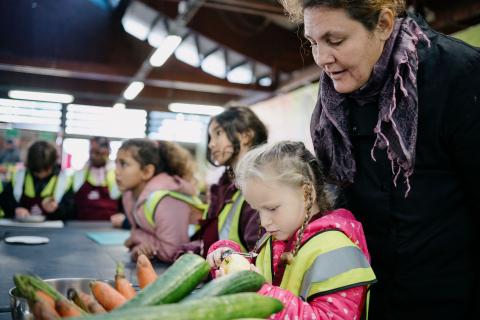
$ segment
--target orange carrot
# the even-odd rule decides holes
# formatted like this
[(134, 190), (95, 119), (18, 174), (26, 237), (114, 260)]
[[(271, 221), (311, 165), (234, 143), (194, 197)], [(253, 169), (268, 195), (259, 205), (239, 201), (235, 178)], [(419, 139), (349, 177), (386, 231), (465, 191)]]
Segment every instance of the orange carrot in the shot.
[(118, 261), (117, 266), (115, 278), (115, 289), (121, 293), (128, 300), (132, 298), (136, 295), (136, 291), (135, 290), (127, 279), (126, 279), (124, 271), (124, 267), (122, 263)]
[(52, 309), (55, 309), (55, 301), (51, 296), (44, 292), (40, 290), (36, 290), (35, 294), (37, 299), (39, 300), (43, 300), (46, 303), (51, 306)]
[(82, 316), (82, 312), (72, 303), (69, 300), (65, 299), (60, 299), (55, 301), (55, 307), (60, 316), (65, 317), (73, 317)]
[(104, 282), (100, 281), (92, 281), (90, 284), (91, 290), (94, 296), (99, 303), (108, 311), (112, 310), (118, 307), (127, 301), (126, 298), (110, 285)]
[(73, 301), (74, 303), (85, 311), (91, 313), (103, 313), (107, 311), (96, 301), (94, 297), (81, 291), (77, 290), (71, 287), (68, 291), (67, 295), (69, 299)]
[(137, 263), (137, 278), (139, 286), (143, 289), (144, 288), (148, 285), (153, 282), (157, 279), (157, 275), (150, 261), (145, 255), (141, 254), (138, 258)]
[(38, 320), (55, 320), (60, 318), (60, 316), (57, 312), (54, 307), (52, 307), (49, 303), (44, 300), (39, 299), (31, 303), (30, 306), (31, 309), (35, 319)]

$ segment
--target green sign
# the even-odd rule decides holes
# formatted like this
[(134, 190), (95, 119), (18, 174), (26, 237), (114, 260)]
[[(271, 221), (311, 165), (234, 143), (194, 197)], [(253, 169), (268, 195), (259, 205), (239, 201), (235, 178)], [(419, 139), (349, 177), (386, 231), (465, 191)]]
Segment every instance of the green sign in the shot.
[(5, 135), (6, 138), (9, 139), (18, 138), (19, 136), (19, 130), (14, 128), (12, 129), (7, 129)]
[(57, 140), (56, 139), (56, 133), (50, 132), (49, 132), (42, 131), (38, 133), (38, 138), (42, 140), (53, 141)]

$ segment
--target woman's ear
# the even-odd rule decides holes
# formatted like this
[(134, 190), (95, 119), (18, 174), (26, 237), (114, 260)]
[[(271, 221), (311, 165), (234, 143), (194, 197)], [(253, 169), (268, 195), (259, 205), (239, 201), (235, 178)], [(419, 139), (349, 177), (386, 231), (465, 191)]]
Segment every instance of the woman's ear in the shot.
[(149, 164), (142, 168), (141, 171), (141, 176), (142, 180), (147, 181), (151, 179), (155, 174), (155, 167), (153, 164)]
[(376, 29), (376, 31), (378, 35), (381, 40), (386, 41), (390, 36), (393, 30), (393, 29), (395, 22), (395, 16), (392, 10), (390, 9), (384, 8), (386, 9), (382, 9), (379, 15), (377, 24)]

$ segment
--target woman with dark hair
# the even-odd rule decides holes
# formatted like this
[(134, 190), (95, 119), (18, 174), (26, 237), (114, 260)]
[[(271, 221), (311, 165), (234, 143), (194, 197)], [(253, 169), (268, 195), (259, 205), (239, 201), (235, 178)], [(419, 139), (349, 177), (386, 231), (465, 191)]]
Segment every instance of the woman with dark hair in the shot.
[(285, 0), (286, 8), (304, 23), (305, 35), (312, 47), (312, 54), (317, 65), (322, 68), (318, 101), (311, 119), (311, 133), (317, 157), (323, 162), (329, 179), (343, 187), (348, 209), (355, 213), (364, 228), (378, 282), (372, 289), (370, 319), (469, 319), (478, 301), (479, 279), (475, 257), (478, 253), (478, 191), (480, 150), (480, 51), (467, 44), (434, 31), (420, 17), (405, 13), (405, 0), (319, 0), (291, 1)]
[(260, 234), (259, 219), (258, 213), (249, 206), (234, 183), (233, 167), (248, 150), (256, 146), (267, 142), (268, 134), (265, 126), (252, 110), (245, 107), (231, 107), (211, 119), (208, 126), (208, 146), (207, 157), (209, 162), (216, 166), (225, 166), (225, 171), (217, 183), (210, 187), (210, 199), (209, 206), (200, 222), (200, 229), (192, 236), (193, 241), (183, 246), (178, 255), (187, 252), (192, 252), (206, 256), (211, 245), (218, 240), (233, 240), (241, 244), (243, 251), (252, 250)]
[(56, 147), (49, 142), (40, 140), (33, 143), (29, 148), (27, 153), (26, 168), (18, 170), (13, 176), (11, 184), (7, 185), (5, 192), (8, 200), (8, 204), (4, 209), (8, 215), (24, 221), (40, 221), (44, 219), (64, 219), (71, 218), (74, 212), (73, 201), (73, 195), (71, 191), (71, 178), (65, 171), (61, 170), (57, 162), (58, 155)]

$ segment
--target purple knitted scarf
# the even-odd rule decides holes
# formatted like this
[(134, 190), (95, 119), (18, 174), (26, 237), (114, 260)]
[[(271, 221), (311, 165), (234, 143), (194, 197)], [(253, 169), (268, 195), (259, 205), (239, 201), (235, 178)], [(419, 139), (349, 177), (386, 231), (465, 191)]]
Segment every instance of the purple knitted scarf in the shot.
[(343, 184), (348, 183), (353, 183), (356, 167), (348, 131), (349, 126), (346, 98), (351, 98), (360, 105), (372, 102), (378, 101), (379, 109), (378, 121), (374, 129), (376, 139), (371, 151), (371, 156), (374, 161), (374, 148), (387, 149), (387, 154), (392, 166), (393, 182), (395, 186), (399, 175), (403, 173), (407, 187), (405, 198), (410, 190), (409, 177), (413, 174), (417, 133), (418, 109), (417, 74), (418, 66), (417, 43), (423, 39), (429, 46), (429, 40), (412, 18), (408, 17), (397, 20), (390, 38), (386, 41), (383, 53), (374, 67), (370, 80), (361, 88), (352, 94), (341, 94), (335, 91), (332, 80), (323, 72), (321, 76), (319, 98), (311, 119), (311, 133), (317, 156), (324, 164), (330, 178)]

